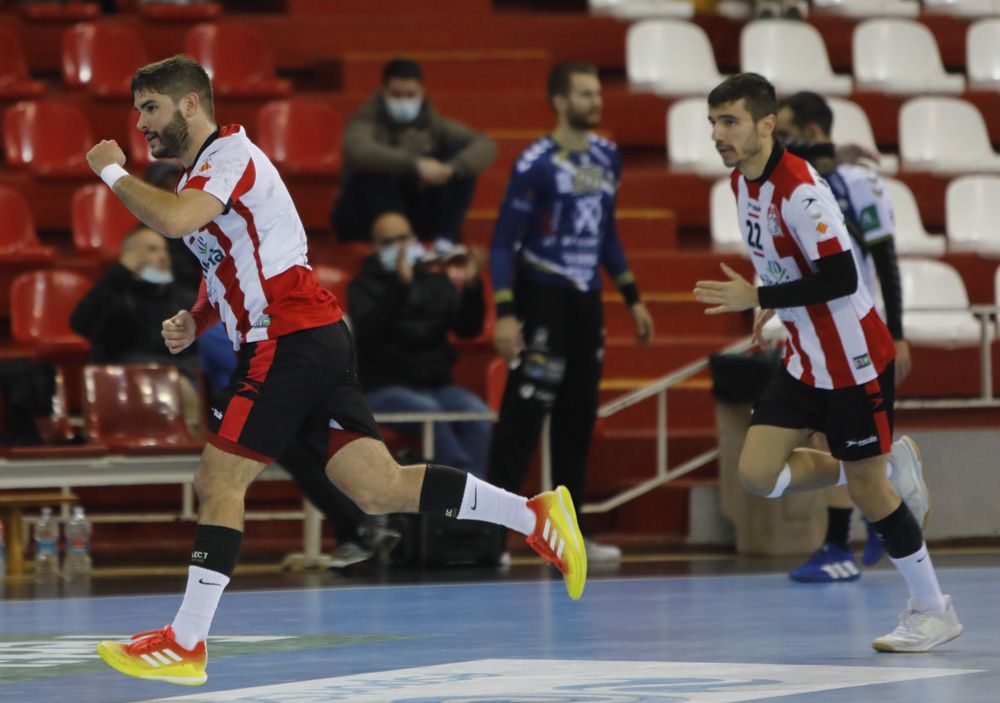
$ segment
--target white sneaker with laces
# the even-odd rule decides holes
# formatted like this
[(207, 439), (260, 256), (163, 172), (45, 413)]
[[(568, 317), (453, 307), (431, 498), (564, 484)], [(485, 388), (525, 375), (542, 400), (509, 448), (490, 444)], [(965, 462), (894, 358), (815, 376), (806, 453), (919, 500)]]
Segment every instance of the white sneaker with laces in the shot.
[(939, 645), (955, 639), (961, 634), (963, 627), (959, 622), (950, 596), (945, 595), (944, 599), (947, 607), (944, 613), (938, 613), (928, 610), (919, 610), (912, 599), (908, 601), (907, 609), (900, 615), (899, 623), (894, 631), (873, 641), (872, 646), (876, 651), (899, 653), (913, 653), (926, 652)]
[(893, 443), (889, 461), (893, 465), (890, 480), (922, 529), (928, 524), (930, 508), (928, 490), (922, 474), (922, 459), (919, 449), (913, 439), (904, 435)]
[(587, 557), (589, 563), (608, 563), (621, 561), (622, 553), (620, 548), (614, 545), (609, 545), (601, 544), (589, 539), (584, 538), (584, 541)]

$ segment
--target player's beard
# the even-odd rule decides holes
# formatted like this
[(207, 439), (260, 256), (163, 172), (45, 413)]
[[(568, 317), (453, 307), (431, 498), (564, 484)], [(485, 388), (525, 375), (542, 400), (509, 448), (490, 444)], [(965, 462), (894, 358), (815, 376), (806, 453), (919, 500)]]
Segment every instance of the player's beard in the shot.
[(190, 135), (187, 123), (180, 111), (176, 110), (170, 121), (161, 132), (157, 134), (159, 144), (150, 151), (155, 158), (179, 158), (190, 147)]
[(595, 128), (600, 124), (601, 114), (600, 108), (596, 108), (585, 111), (579, 110), (571, 110), (567, 113), (566, 118), (567, 122), (572, 129), (581, 131), (590, 130)]

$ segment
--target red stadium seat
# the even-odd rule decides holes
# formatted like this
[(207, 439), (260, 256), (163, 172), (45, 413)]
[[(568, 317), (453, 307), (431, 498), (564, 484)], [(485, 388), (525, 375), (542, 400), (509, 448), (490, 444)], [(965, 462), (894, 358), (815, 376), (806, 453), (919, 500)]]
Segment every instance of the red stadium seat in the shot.
[(83, 406), (86, 434), (91, 440), (106, 445), (110, 450), (131, 453), (198, 453), (204, 444), (191, 438), (186, 427), (182, 410), (179, 372), (174, 366), (150, 364), (146, 365), (87, 365), (84, 370), (84, 399)]
[(208, 23), (196, 25), (187, 33), (185, 41), (185, 53), (203, 65), (212, 80), (215, 94), (221, 96), (266, 97), (286, 96), (291, 92), (291, 82), (276, 77), (273, 54), (266, 37), (254, 27), (238, 22), (220, 22), (212, 24)]
[(22, 274), (16, 277), (11, 288), (11, 337), (18, 346), (30, 349), (41, 355), (81, 353), (89, 350), (89, 342), (71, 330), (69, 323), (69, 318), (77, 303), (93, 286), (87, 278), (71, 271), (50, 270)]
[(505, 359), (496, 356), (487, 366), (486, 373), (486, 397), (487, 405), (495, 412), (499, 413), (500, 408), (508, 375), (508, 365)]
[(259, 146), (285, 174), (334, 175), (339, 171), (341, 143), (344, 127), (344, 121), (339, 111), (331, 105), (313, 100), (294, 99), (273, 101), (263, 106), (258, 113), (256, 139)]
[(56, 253), (55, 248), (41, 245), (37, 238), (34, 221), (27, 200), (19, 192), (0, 185), (0, 220), (3, 224), (0, 228), (0, 263), (44, 263), (54, 261)]
[(0, 98), (22, 98), (35, 97), (44, 93), (44, 83), (30, 79), (23, 46), (17, 33), (5, 26), (0, 26)]
[(36, 176), (63, 177), (82, 177), (92, 174), (84, 155), (96, 143), (91, 128), (83, 112), (78, 108), (68, 104), (50, 101), (21, 101), (5, 111), (3, 131), (5, 157), (10, 166), (30, 169)]
[(73, 22), (90, 20), (98, 18), (101, 13), (100, 2), (88, 2), (80, 0), (64, 0), (60, 1), (31, 2), (19, 3), (17, 7), (22, 16), (28, 19), (35, 20)]
[(125, 236), (140, 223), (102, 182), (80, 187), (74, 194), (72, 206), (72, 234), (74, 247), (77, 252), (85, 257), (96, 258), (106, 262), (117, 260), (121, 243)]
[(322, 288), (332, 293), (336, 296), (341, 307), (346, 311), (347, 299), (347, 287), (351, 279), (349, 272), (343, 269), (331, 266), (318, 265), (312, 266)]
[(67, 86), (87, 88), (94, 95), (112, 97), (131, 97), (130, 83), (136, 70), (147, 63), (147, 53), (142, 39), (136, 30), (118, 23), (80, 23), (66, 30), (63, 35), (62, 48), (62, 76)]

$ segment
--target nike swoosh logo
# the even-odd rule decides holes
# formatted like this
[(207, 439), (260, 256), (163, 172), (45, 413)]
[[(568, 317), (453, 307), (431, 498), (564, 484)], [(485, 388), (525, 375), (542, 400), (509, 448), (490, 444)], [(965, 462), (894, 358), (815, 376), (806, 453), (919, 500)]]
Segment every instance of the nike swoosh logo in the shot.
[(476, 510), (478, 497), (478, 488), (474, 486), (474, 498), (472, 506), (471, 505), (471, 510)]
[(921, 557), (923, 558), (918, 559), (916, 563), (920, 563), (925, 560), (926, 557)]
[(222, 584), (221, 583), (217, 583), (207, 582), (202, 579), (199, 579), (199, 583), (204, 585), (217, 586), (222, 586)]

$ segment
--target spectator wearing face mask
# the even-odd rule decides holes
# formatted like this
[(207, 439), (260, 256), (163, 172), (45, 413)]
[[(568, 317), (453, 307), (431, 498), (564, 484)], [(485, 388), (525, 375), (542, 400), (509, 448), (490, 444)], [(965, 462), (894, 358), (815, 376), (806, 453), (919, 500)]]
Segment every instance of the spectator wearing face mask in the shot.
[(100, 364), (133, 364), (154, 363), (175, 365), (180, 372), (183, 409), (186, 423), (193, 436), (202, 436), (202, 405), (197, 388), (199, 366), (197, 350), (195, 345), (175, 355), (166, 350), (161, 332), (163, 320), (190, 306), (191, 302), (175, 284), (165, 237), (141, 224), (125, 236), (122, 242), (118, 261), (112, 264), (91, 290), (79, 301), (70, 318), (71, 328), (91, 342), (89, 362)]
[(350, 120), (343, 139), (343, 166), (339, 195), (332, 212), (332, 223), (339, 241), (368, 241), (375, 221), (382, 213), (393, 212), (404, 214), (419, 239), (459, 241), (465, 216), (473, 196), (477, 176), (491, 165), (496, 155), (496, 145), (489, 137), (438, 113), (425, 94), (421, 66), (413, 60), (397, 57), (383, 68), (382, 85)]
[[(347, 299), (349, 316), (356, 341), (359, 377), (372, 412), (489, 412), (488, 408), (478, 396), (454, 383), (452, 369), (458, 354), (447, 338), (452, 332), (461, 338), (475, 337), (482, 331), (485, 315), (484, 289), (478, 273), (485, 254), (476, 251), (466, 257), (461, 287), (457, 287), (449, 274), (425, 263), (426, 255), (405, 217), (398, 213), (385, 213), (376, 220), (372, 234), (374, 253), (364, 260), (361, 273), (348, 285)], [(480, 476), (484, 475), (491, 423), (487, 421), (435, 423), (434, 460)], [(421, 425), (392, 425), (400, 433), (420, 437)]]

